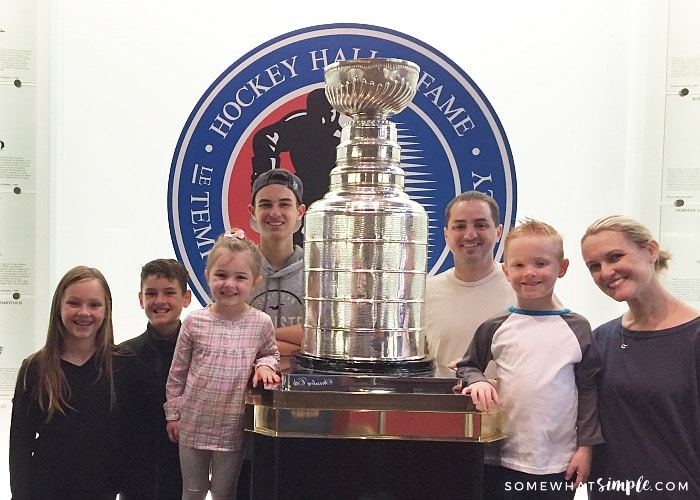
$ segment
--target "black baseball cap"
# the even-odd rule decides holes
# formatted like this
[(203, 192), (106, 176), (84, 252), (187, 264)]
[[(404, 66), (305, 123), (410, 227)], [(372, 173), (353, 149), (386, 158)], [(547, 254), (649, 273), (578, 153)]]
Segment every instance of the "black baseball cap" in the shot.
[(256, 195), (261, 188), (273, 184), (279, 184), (288, 187), (294, 194), (299, 204), (302, 204), (303, 192), (303, 185), (299, 177), (298, 177), (289, 171), (282, 168), (274, 168), (259, 175), (255, 180), (252, 187), (251, 203), (254, 204)]

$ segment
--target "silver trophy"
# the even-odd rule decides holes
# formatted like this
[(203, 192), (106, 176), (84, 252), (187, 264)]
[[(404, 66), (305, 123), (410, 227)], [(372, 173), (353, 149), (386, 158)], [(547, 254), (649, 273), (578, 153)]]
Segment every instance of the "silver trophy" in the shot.
[(304, 241), (305, 263), (305, 316), (300, 360), (309, 370), (392, 372), (394, 367), (417, 372), (433, 370), (433, 361), (425, 357), (422, 333), (428, 240), (428, 217), (422, 206), (408, 197), (404, 190), (404, 172), (400, 167), (400, 148), (396, 126), (387, 117), (406, 109), (416, 92), (419, 68), (415, 63), (397, 59), (352, 59), (334, 63), (325, 68), (326, 95), (332, 107), (352, 118), (343, 126), (340, 144), (337, 148), (336, 167), (330, 172), (330, 191), (322, 198), (309, 206), (305, 219)]
[[(302, 349), (291, 355), (291, 371), (282, 371), (282, 382), (272, 390), (246, 394), (247, 429), (261, 435), (296, 439), (313, 437), (305, 446), (325, 450), (343, 441), (342, 450), (351, 442), (362, 443), (352, 447), (354, 460), (376, 473), (377, 464), (367, 456), (374, 449), (364, 446), (365, 439), (398, 439), (412, 442), (410, 449), (421, 450), (421, 441), (456, 441), (489, 442), (504, 438), (502, 408), (484, 414), (474, 408), (470, 398), (452, 394), (456, 380), (453, 373), (438, 377), (433, 358), (423, 355), (422, 331), (427, 254), (428, 217), (421, 205), (412, 201), (404, 191), (404, 173), (400, 166), (400, 153), (396, 125), (386, 118), (405, 109), (415, 94), (419, 68), (412, 62), (390, 59), (363, 59), (334, 63), (326, 68), (326, 94), (332, 106), (353, 119), (343, 126), (335, 167), (330, 174), (330, 192), (309, 207), (305, 221), (305, 317)], [(484, 451), (478, 451), (467, 467), (480, 471)], [(317, 461), (308, 466), (317, 474)], [(480, 479), (473, 484), (477, 491), (481, 486)]]

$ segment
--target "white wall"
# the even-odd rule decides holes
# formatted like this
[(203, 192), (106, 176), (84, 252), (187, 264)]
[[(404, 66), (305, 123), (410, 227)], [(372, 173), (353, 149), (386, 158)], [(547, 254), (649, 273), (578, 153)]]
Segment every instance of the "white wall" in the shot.
[[(596, 290), (582, 264), (577, 243), (587, 224), (600, 215), (621, 211), (641, 218), (652, 227), (658, 227), (658, 183), (663, 120), (663, 96), (657, 91), (665, 75), (665, 21), (667, 2), (631, 0), (462, 2), (458, 13), (450, 5), (424, 4), (413, 12), (400, 11), (390, 2), (357, 0), (351, 4), (315, 1), (248, 3), (214, 0), (195, 2), (154, 0), (99, 2), (84, 0), (39, 0), (39, 17), (48, 63), (50, 89), (39, 135), (46, 138), (52, 186), (48, 243), (50, 259), (46, 293), (50, 296), (59, 277), (72, 265), (85, 264), (101, 268), (112, 286), (117, 341), (129, 338), (143, 331), (145, 318), (137, 303), (139, 269), (144, 262), (157, 257), (174, 257), (167, 221), (166, 194), (171, 159), (179, 135), (193, 106), (212, 82), (239, 57), (256, 46), (288, 31), (318, 24), (350, 22), (380, 25), (421, 39), (459, 64), (485, 93), (502, 122), (511, 145), (517, 174), (518, 218), (536, 216), (561, 230), (572, 265), (556, 291), (568, 306), (588, 316), (594, 326), (622, 310)], [(49, 305), (37, 304), (37, 315), (46, 319)], [(46, 331), (34, 332), (40, 343)]]
[[(295, 2), (267, 2), (131, 0), (100, 2), (85, 0), (39, 0), (42, 25), (49, 24), (47, 51), (50, 88), (41, 134), (48, 134), (51, 180), (48, 296), (65, 270), (80, 263), (101, 268), (112, 286), (117, 342), (142, 333), (146, 322), (137, 300), (140, 265), (156, 257), (175, 257), (170, 239), (166, 207), (167, 184), (172, 154), (189, 113), (207, 88), (225, 69), (250, 49), (289, 31), (319, 24), (346, 22), (380, 25), (419, 38), (459, 64), (482, 90), (498, 114), (511, 145), (517, 177), (519, 218), (534, 217), (551, 223), (562, 232), (572, 265), (556, 291), (565, 304), (588, 317), (594, 326), (618, 314), (622, 308), (596, 290), (581, 261), (577, 243), (586, 226), (601, 214), (625, 212), (657, 228), (661, 140), (663, 132), (663, 96), (657, 89), (665, 74), (665, 34), (667, 1), (629, 0), (460, 2), (459, 13), (450, 2), (420, 4), (410, 10), (395, 3), (360, 0), (351, 3), (310, 0)], [(47, 318), (49, 304), (37, 304), (37, 316)], [(35, 332), (38, 342), (43, 341), (45, 330)]]
[(356, 22), (383, 26), (420, 38), (455, 61), (474, 79), (498, 113), (511, 144), (517, 176), (519, 217), (536, 217), (551, 223), (563, 233), (572, 266), (557, 291), (568, 306), (588, 316), (594, 325), (617, 314), (620, 308), (595, 289), (582, 264), (577, 243), (587, 224), (598, 216), (614, 212), (637, 213), (645, 145), (644, 112), (655, 102), (646, 102), (648, 65), (654, 54), (648, 48), (650, 2), (636, 0), (569, 2), (470, 2), (462, 5), (460, 14), (444, 6), (411, 14), (397, 12), (390, 2), (358, 1), (351, 4), (313, 1), (291, 3), (243, 4), (227, 1), (179, 2), (125, 0), (118, 2), (52, 1), (52, 97), (50, 123), (53, 134), (52, 182), (55, 188), (52, 204), (55, 233), (52, 239), (50, 290), (64, 271), (76, 264), (94, 265), (104, 272), (112, 286), (117, 341), (141, 333), (146, 322), (137, 301), (139, 267), (152, 258), (174, 256), (167, 222), (166, 195), (171, 158), (180, 132), (192, 108), (210, 84), (241, 55), (269, 39), (297, 28), (336, 22)]

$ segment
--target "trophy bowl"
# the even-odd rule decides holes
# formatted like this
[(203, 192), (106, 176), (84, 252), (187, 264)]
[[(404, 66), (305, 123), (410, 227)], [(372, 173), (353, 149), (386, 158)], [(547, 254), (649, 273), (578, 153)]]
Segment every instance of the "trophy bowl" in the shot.
[(386, 58), (366, 58), (338, 61), (325, 67), (325, 88), (326, 96), (333, 108), (350, 116), (368, 115), (384, 119), (405, 109), (415, 96), (420, 69), (417, 64), (406, 60)]

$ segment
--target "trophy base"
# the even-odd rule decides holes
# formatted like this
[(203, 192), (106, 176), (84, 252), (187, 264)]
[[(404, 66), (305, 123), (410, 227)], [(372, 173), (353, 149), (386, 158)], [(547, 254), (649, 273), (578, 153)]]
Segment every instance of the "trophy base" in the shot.
[(435, 372), (435, 365), (433, 357), (429, 357), (413, 360), (389, 361), (362, 361), (322, 358), (309, 356), (295, 351), (291, 356), (291, 372), (303, 374), (356, 374), (398, 376), (432, 376)]

